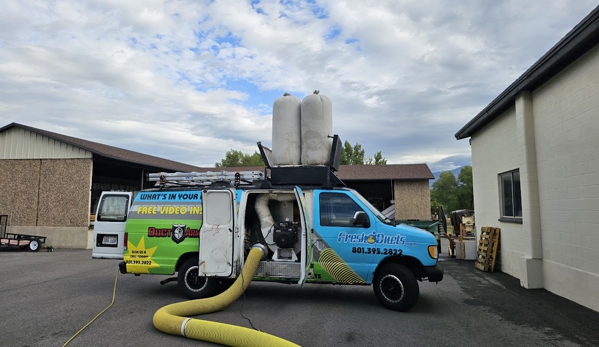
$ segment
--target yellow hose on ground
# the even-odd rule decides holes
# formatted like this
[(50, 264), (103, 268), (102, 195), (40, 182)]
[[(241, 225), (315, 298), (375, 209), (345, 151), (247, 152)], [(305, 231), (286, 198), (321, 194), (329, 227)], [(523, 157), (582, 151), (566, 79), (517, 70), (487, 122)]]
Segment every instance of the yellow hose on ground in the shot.
[(189, 338), (206, 341), (228, 346), (244, 347), (255, 346), (265, 347), (286, 346), (299, 346), (291, 342), (269, 334), (255, 330), (227, 324), (195, 319), (186, 317), (209, 313), (221, 310), (239, 298), (247, 288), (258, 267), (260, 260), (264, 253), (264, 249), (258, 246), (254, 246), (248, 256), (241, 274), (230, 288), (221, 294), (214, 297), (181, 302), (168, 305), (161, 308), (154, 314), (153, 323), (158, 330), (173, 335), (181, 335)]

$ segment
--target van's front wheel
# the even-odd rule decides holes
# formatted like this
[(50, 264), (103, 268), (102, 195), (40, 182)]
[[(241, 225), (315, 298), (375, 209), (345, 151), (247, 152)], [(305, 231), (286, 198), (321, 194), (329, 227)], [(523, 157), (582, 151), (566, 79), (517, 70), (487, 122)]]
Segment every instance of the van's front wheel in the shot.
[(198, 276), (198, 258), (191, 258), (184, 262), (178, 272), (178, 286), (186, 297), (190, 299), (199, 299), (213, 296), (217, 293), (219, 286), (219, 280), (215, 278)]
[(385, 265), (377, 271), (374, 281), (374, 291), (381, 305), (389, 309), (397, 311), (406, 311), (413, 307), (417, 301), (419, 296), (419, 287), (416, 279), (413, 273), (407, 268), (400, 264), (391, 263)]

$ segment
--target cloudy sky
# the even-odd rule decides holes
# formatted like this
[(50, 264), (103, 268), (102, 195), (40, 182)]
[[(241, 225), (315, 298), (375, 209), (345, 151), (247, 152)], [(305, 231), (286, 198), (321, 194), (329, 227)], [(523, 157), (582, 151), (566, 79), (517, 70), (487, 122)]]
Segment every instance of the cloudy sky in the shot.
[(272, 102), (287, 92), (301, 99), (317, 89), (333, 101), (333, 130), (344, 141), (361, 144), (369, 157), (380, 151), (390, 164), (427, 163), (434, 172), (470, 163), (470, 148), (467, 140), (456, 141), (453, 135), (597, 6), (596, 0), (315, 0), (131, 1), (111, 0), (81, 1), (3, 0), (0, 15), (0, 127), (13, 122), (199, 166), (215, 166), (231, 148), (252, 154), (258, 141), (271, 146)]

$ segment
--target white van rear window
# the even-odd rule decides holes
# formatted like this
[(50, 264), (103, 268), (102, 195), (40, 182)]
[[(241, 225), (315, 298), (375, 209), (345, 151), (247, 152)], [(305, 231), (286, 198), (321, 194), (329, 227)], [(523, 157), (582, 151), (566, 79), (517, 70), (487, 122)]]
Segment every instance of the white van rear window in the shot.
[(126, 220), (127, 216), (128, 209), (129, 203), (129, 197), (125, 195), (104, 195), (100, 203), (100, 207), (98, 215), (96, 217), (96, 221), (116, 221), (121, 222)]

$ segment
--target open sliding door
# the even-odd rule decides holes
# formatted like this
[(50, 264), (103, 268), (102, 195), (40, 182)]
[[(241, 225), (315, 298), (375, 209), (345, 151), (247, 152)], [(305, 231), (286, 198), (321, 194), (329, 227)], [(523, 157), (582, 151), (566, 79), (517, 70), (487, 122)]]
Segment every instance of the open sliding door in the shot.
[(300, 278), (298, 284), (303, 285), (306, 279), (306, 275), (309, 271), (312, 261), (312, 252), (311, 235), (312, 231), (310, 214), (308, 210), (303, 192), (301, 188), (296, 186), (295, 189), (295, 193), (299, 206), (299, 210), (302, 228), (301, 243), (301, 258), (300, 260), (302, 264)]

